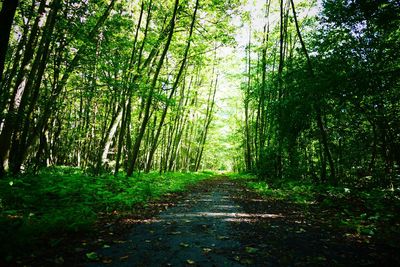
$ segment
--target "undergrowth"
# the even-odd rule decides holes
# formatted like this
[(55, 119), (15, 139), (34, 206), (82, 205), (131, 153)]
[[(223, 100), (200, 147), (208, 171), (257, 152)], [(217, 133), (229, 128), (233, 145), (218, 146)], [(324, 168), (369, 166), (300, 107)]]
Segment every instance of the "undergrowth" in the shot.
[(248, 174), (242, 175), (235, 174), (229, 176), (233, 179), (243, 180), (248, 187), (266, 196), (274, 199), (287, 200), (293, 203), (300, 205), (307, 211), (308, 209), (315, 208), (322, 210), (330, 210), (330, 217), (321, 218), (348, 231), (361, 236), (392, 240), (393, 244), (400, 240), (400, 190), (386, 190), (377, 188), (365, 190), (340, 186), (321, 185), (317, 185), (307, 181), (282, 180), (278, 182), (268, 182), (259, 180), (256, 176)]
[(40, 240), (44, 240), (53, 234), (67, 234), (90, 230), (97, 218), (99, 213), (107, 213), (115, 210), (122, 211), (129, 211), (138, 204), (157, 199), (167, 193), (181, 191), (187, 186), (211, 177), (213, 173), (169, 173), (161, 174), (157, 173), (139, 174), (129, 177), (121, 174), (115, 177), (110, 175), (92, 176), (84, 174), (79, 168), (58, 167), (44, 170), (38, 175), (28, 175), (17, 177), (8, 177), (0, 181), (0, 241), (0, 255), (11, 260), (16, 251), (27, 251), (29, 246), (33, 246)]

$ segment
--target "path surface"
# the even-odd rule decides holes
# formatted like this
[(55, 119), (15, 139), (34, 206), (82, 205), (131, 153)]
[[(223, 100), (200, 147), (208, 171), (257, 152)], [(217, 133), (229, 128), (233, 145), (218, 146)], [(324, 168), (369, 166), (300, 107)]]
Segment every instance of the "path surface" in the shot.
[[(189, 265), (212, 266), (243, 266), (235, 260), (233, 252), (239, 250), (241, 246), (239, 241), (235, 238), (230, 220), (243, 212), (242, 208), (231, 199), (237, 189), (232, 182), (225, 180), (217, 183), (207, 184), (211, 187), (190, 193), (174, 207), (168, 209), (146, 223), (135, 226), (127, 237), (125, 241), (108, 248), (101, 249), (98, 254), (104, 256), (106, 262), (111, 261), (107, 266), (184, 266)], [(98, 263), (93, 263), (86, 266), (102, 266)]]
[(332, 226), (324, 223), (323, 213), (307, 215), (304, 210), (290, 203), (262, 198), (238, 184), (225, 178), (221, 178), (205, 182), (173, 206), (154, 217), (133, 226), (130, 233), (114, 245), (103, 248), (96, 252), (102, 258), (97, 262), (86, 263), (87, 267), (98, 266), (319, 266), (323, 265), (336, 266), (366, 266), (381, 263), (391, 264), (398, 260), (392, 258), (395, 253), (386, 249), (352, 239)]

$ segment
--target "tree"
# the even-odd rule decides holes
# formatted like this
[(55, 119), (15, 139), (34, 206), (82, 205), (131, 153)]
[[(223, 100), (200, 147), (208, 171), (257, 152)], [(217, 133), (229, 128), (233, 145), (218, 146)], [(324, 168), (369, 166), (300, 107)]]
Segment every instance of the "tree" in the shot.
[[(0, 88), (1, 90), (2, 84), (2, 79), (7, 52), (11, 29), (12, 24), (16, 10), (18, 6), (18, 0), (4, 0), (2, 6), (0, 13)], [(0, 90), (0, 92), (0, 97), (2, 94)]]

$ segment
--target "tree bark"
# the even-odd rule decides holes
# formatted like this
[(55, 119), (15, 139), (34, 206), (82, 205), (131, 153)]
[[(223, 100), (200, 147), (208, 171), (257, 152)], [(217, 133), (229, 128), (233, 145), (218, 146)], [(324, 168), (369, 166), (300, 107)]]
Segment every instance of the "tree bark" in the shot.
[[(19, 71), (16, 78), (15, 86), (11, 95), (10, 101), (5, 119), (4, 125), (0, 137), (0, 177), (3, 176), (8, 169), (9, 161), (9, 155), (12, 142), (12, 136), (15, 130), (20, 128), (20, 119), (17, 115), (17, 111), (20, 107), (21, 99), (24, 92), (25, 86), (24, 78), (27, 70), (30, 68), (26, 68), (34, 55), (34, 50), (37, 44), (38, 36), (39, 24), (40, 16), (37, 16), (32, 26), (26, 47), (23, 54), (24, 54)], [(40, 4), (38, 10), (39, 14), (43, 12), (45, 8), (45, 1), (43, 0)]]
[[(206, 109), (208, 110), (206, 119), (206, 123), (204, 129), (204, 134), (203, 134), (199, 153), (197, 157), (196, 162), (195, 170), (196, 172), (199, 170), (203, 153), (206, 141), (209, 128), (209, 127), (211, 123), (213, 114), (213, 110), (215, 102), (216, 91), (218, 82), (218, 75), (217, 73), (215, 80), (214, 88), (212, 93), (211, 92), (212, 88), (210, 91), (210, 96), (208, 102), (209, 107)], [(212, 98), (211, 95), (211, 93), (212, 94)]]
[[(2, 80), (5, 63), (5, 60), (8, 48), (9, 39), (10, 37), (11, 29), (15, 14), (19, 1), (20, 0), (4, 0), (2, 6), (0, 13), (0, 89), (2, 88), (3, 78)], [(2, 95), (1, 93), (0, 91), (0, 95)]]
[(107, 138), (105, 141), (102, 153), (101, 160), (102, 165), (104, 165), (106, 164), (108, 160), (107, 158), (110, 148), (111, 144), (117, 130), (117, 128), (121, 121), (123, 114), (124, 109), (122, 106), (118, 112), (118, 113), (115, 119), (110, 126), (111, 126), (107, 136)]
[(51, 12), (50, 12), (46, 22), (44, 33), (39, 43), (39, 47), (30, 72), (26, 80), (16, 118), (17, 122), (16, 125), (21, 125), (14, 130), (10, 154), (11, 170), (14, 174), (18, 174), (25, 157), (26, 143), (26, 139), (30, 131), (31, 119), (30, 117), (36, 106), (37, 101), (39, 97), (39, 92), (45, 70), (50, 52), (50, 44), (52, 39), (52, 35), (54, 30), (58, 12), (61, 7), (61, 0), (55, 0), (53, 3)]

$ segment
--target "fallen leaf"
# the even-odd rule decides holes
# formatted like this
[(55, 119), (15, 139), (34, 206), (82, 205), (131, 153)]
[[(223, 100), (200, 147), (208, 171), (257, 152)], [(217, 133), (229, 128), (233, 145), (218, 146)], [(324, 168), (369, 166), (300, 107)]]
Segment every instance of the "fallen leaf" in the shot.
[(188, 263), (186, 264), (193, 265), (195, 264), (195, 261), (189, 259), (186, 261)]
[(127, 255), (125, 256), (123, 256), (119, 258), (121, 261), (124, 261), (128, 259), (130, 257)]
[(319, 261), (326, 261), (327, 260), (326, 257), (322, 256), (318, 256), (316, 259)]
[(176, 231), (174, 232), (170, 232), (170, 234), (177, 235), (182, 233), (180, 231)]
[(252, 265), (254, 263), (252, 259), (243, 259), (239, 261), (241, 262), (240, 263), (248, 265)]
[(89, 252), (91, 253), (86, 253), (86, 257), (90, 260), (93, 260), (94, 261), (99, 259), (99, 257), (96, 252)]
[(259, 249), (252, 247), (245, 247), (245, 251), (248, 253), (256, 253)]
[(107, 264), (111, 264), (112, 263), (112, 259), (104, 259), (103, 258), (102, 263)]
[(57, 257), (54, 262), (57, 264), (61, 265), (65, 262), (64, 261), (63, 257), (59, 256), (61, 257)]

